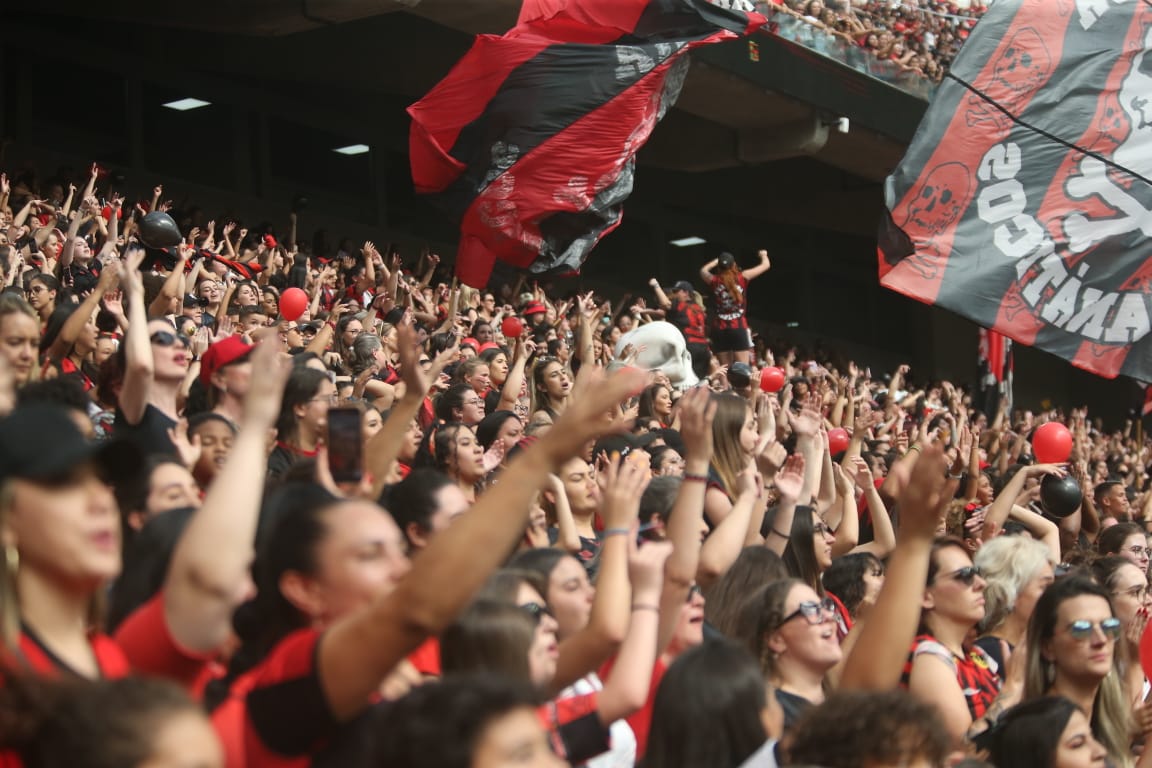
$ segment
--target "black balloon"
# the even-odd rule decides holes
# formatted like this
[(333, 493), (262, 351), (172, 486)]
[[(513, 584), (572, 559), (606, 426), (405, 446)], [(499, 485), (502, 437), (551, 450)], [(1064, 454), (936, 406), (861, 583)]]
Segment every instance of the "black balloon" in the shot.
[(166, 212), (154, 211), (145, 215), (140, 221), (139, 228), (141, 241), (147, 246), (153, 248), (163, 248), (175, 246), (182, 241), (182, 236), (174, 220)]
[(1046, 512), (1053, 517), (1061, 518), (1069, 516), (1079, 508), (1083, 499), (1082, 490), (1074, 478), (1067, 476), (1062, 478), (1055, 475), (1046, 475), (1041, 482), (1040, 495), (1041, 504)]

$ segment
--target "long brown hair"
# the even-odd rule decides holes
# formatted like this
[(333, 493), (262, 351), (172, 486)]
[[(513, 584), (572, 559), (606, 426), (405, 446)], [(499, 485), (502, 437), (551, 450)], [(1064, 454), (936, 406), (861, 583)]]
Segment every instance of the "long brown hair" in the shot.
[(748, 459), (740, 445), (740, 433), (751, 408), (745, 399), (737, 395), (729, 393), (715, 394), (712, 399), (717, 405), (712, 427), (714, 450), (711, 466), (719, 476), (725, 491), (733, 499), (736, 494), (736, 477), (743, 470)]

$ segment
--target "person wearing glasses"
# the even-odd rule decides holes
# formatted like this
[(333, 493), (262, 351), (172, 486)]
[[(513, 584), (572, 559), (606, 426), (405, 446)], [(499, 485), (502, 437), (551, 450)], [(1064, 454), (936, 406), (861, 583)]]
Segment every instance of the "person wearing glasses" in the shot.
[(743, 605), (734, 633), (734, 639), (741, 641), (758, 660), (765, 680), (774, 687), (776, 699), (783, 711), (783, 732), (787, 734), (807, 710), (824, 702), (828, 675), (843, 659), (836, 623), (837, 609), (835, 602), (819, 594), (809, 585), (797, 579), (782, 579), (767, 584), (752, 594)]
[(983, 717), (996, 701), (1001, 685), (995, 664), (980, 647), (969, 642), (970, 634), (985, 616), (985, 580), (974, 565), (962, 540), (954, 537), (942, 537), (934, 542), (929, 560), (926, 585), (922, 598), (920, 626), (902, 675), (901, 684), (915, 696), (937, 708), (955, 744), (961, 745), (974, 722)]
[(1101, 556), (1116, 555), (1123, 557), (1147, 574), (1149, 568), (1150, 552), (1144, 532), (1139, 523), (1125, 522), (1111, 526), (1103, 531), (1097, 539), (1097, 551)]
[(300, 367), (293, 371), (286, 386), (276, 427), (277, 433), (276, 444), (268, 459), (268, 475), (270, 479), (281, 479), (294, 464), (303, 459), (314, 458), (319, 444), (326, 434), (329, 407), (338, 404), (337, 387), (326, 373), (309, 367)]
[(1149, 613), (1152, 608), (1152, 595), (1146, 573), (1125, 558), (1118, 556), (1099, 558), (1091, 564), (1091, 572), (1094, 579), (1109, 591), (1115, 614), (1121, 622), (1123, 634), (1123, 649), (1122, 658), (1126, 659), (1124, 678), (1127, 696), (1134, 706), (1139, 706), (1147, 695), (1146, 681), (1141, 665), (1134, 662), (1140, 658), (1140, 640), (1148, 623)]
[(143, 280), (140, 268), (145, 252), (142, 248), (133, 248), (122, 263), (120, 284), (127, 307), (128, 324), (124, 341), (117, 352), (124, 378), (119, 393), (113, 436), (131, 439), (147, 454), (178, 455), (168, 433), (176, 426), (180, 413), (180, 392), (192, 358), (187, 339), (177, 334), (171, 322), (161, 319), (149, 320), (145, 309)]
[(36, 312), (42, 326), (46, 325), (55, 310), (59, 283), (51, 274), (41, 273), (31, 278), (25, 291), (28, 302)]
[(1132, 765), (1132, 706), (1125, 696), (1120, 655), (1116, 648), (1123, 631), (1122, 621), (1116, 616), (1108, 589), (1084, 576), (1072, 575), (1057, 582), (1047, 589), (1038, 602), (1028, 627), (1023, 702), (1047, 696), (1063, 696), (1079, 707), (1088, 716), (1093, 736), (1107, 749), (1109, 763), (1124, 768)]

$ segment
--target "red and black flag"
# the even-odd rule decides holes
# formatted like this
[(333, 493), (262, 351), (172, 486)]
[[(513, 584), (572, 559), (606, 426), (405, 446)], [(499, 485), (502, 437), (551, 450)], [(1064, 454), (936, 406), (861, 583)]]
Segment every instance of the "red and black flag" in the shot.
[(725, 9), (703, 0), (525, 0), (516, 26), (503, 36), (479, 35), (469, 52), (433, 90), (411, 108), (410, 156), (416, 191), (430, 195), (461, 225), (456, 271), (463, 283), (483, 287), (496, 259), (538, 274), (577, 270), (597, 242), (620, 223), (623, 202), (632, 190), (636, 153), (679, 94), (689, 61), (685, 55), (692, 47), (736, 37), (766, 23), (762, 15)]
[(1012, 409), (1012, 389), (1014, 362), (1012, 352), (1012, 340), (997, 332), (981, 328), (979, 336), (978, 362), (980, 370), (982, 410), (986, 413), (989, 419), (993, 419), (1002, 403), (1006, 404), (1008, 411)]
[(879, 233), (881, 284), (920, 300), (947, 308), (1021, 342), (1064, 357), (1079, 367), (1109, 378), (1122, 374), (1152, 382), (1152, 343), (1149, 302), (1152, 272), (1152, 8), (1147, 2), (1116, 3), (1105, 0), (996, 0), (974, 29), (931, 105), (905, 157), (886, 183), (887, 218)]

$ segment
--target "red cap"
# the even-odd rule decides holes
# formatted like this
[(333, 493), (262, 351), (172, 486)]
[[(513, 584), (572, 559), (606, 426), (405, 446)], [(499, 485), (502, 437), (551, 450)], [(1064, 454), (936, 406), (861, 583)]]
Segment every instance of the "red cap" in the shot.
[(492, 341), (481, 344), (477, 350), (478, 354), (481, 354), (491, 349), (498, 349), (500, 348), (498, 344)]
[(471, 346), (473, 349), (478, 351), (479, 343), (475, 338), (467, 337), (462, 339), (460, 343), (461, 346)]
[(536, 301), (531, 301), (526, 304), (522, 314), (526, 317), (535, 314), (544, 314), (547, 310), (543, 303)]
[(210, 385), (211, 378), (214, 373), (224, 367), (237, 362), (248, 355), (253, 347), (244, 340), (243, 335), (233, 335), (213, 344), (206, 350), (201, 361), (200, 380), (206, 386)]

